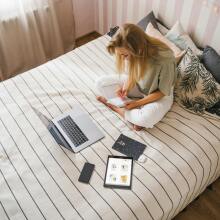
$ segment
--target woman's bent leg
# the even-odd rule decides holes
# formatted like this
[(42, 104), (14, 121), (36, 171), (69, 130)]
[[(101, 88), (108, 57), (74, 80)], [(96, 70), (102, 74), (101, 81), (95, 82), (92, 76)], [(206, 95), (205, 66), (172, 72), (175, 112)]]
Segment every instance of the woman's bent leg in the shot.
[(114, 98), (116, 95), (116, 91), (118, 87), (123, 86), (123, 85), (126, 80), (126, 76), (123, 75), (119, 77), (120, 76), (114, 75), (109, 75), (107, 76), (103, 76), (99, 78), (96, 82), (96, 88), (99, 94), (107, 99)]
[(151, 128), (163, 118), (165, 114), (169, 111), (172, 105), (173, 101), (173, 95), (169, 96), (167, 96), (155, 102), (151, 103), (145, 105), (139, 109), (134, 109), (125, 111), (125, 119), (135, 125), (147, 128)]
[(123, 85), (127, 78), (127, 77), (123, 75), (119, 77), (120, 76), (114, 75), (110, 75), (108, 76), (104, 76), (99, 78), (96, 82), (96, 88), (100, 96), (97, 97), (97, 100), (101, 102), (108, 107), (117, 113), (124, 118), (124, 109), (113, 105), (107, 102), (108, 99), (113, 98), (116, 96), (116, 89)]

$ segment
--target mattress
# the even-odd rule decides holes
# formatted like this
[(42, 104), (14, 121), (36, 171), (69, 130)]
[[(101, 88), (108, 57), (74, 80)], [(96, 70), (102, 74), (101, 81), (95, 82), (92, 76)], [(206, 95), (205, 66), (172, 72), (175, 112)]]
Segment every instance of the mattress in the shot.
[[(114, 58), (109, 55), (105, 48), (109, 40), (108, 36), (103, 36), (56, 59), (1, 83), (0, 84), (0, 169), (0, 214), (1, 220), (6, 219), (75, 219), (143, 219), (148, 220), (171, 219), (199, 195), (211, 183), (220, 176), (219, 156), (220, 152), (220, 117), (207, 113), (201, 116), (192, 113), (184, 109), (175, 103), (163, 119), (151, 129), (135, 132), (130, 124), (96, 100), (95, 80), (104, 74), (116, 74)], [(76, 154), (58, 145), (36, 114), (32, 107), (37, 109), (49, 118), (53, 118), (66, 111), (70, 110), (75, 103), (79, 104), (87, 111), (94, 122), (105, 134), (105, 138), (80, 152)], [(148, 160), (144, 163), (134, 162), (133, 182), (131, 190), (104, 188), (103, 183), (108, 155), (120, 155), (120, 153), (112, 149), (112, 145), (121, 133), (122, 133), (147, 145), (144, 153)], [(80, 172), (85, 162), (95, 163), (95, 169), (89, 185), (78, 182)]]

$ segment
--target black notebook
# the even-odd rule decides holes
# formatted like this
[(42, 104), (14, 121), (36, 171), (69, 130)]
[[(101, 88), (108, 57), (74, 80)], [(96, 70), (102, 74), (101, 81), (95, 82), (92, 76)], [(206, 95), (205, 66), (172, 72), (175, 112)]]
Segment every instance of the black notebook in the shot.
[(122, 134), (121, 134), (114, 144), (112, 148), (120, 152), (121, 153), (126, 155), (130, 157), (133, 157), (134, 160), (138, 160), (138, 159), (143, 153), (146, 147), (147, 146), (143, 144)]

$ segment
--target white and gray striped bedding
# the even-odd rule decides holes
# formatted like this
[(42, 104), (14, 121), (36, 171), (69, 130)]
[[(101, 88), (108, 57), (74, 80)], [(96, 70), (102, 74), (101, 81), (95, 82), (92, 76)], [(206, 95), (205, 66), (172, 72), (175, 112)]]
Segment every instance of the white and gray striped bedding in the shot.
[[(157, 124), (154, 128), (139, 132), (134, 132), (130, 125), (100, 103), (96, 101), (94, 81), (102, 74), (115, 74), (114, 59), (107, 54), (105, 47), (108, 41), (108, 37), (104, 36), (71, 52), (45, 64), (15, 77), (0, 84), (0, 219), (54, 219), (154, 219), (171, 219), (196, 197), (212, 182), (220, 175), (219, 157), (220, 153), (220, 118), (207, 114), (202, 117), (189, 112), (175, 104), (162, 121)], [(70, 109), (75, 103), (79, 103), (88, 112), (95, 123), (101, 128), (105, 135), (104, 139), (79, 153), (75, 154), (57, 145), (55, 141), (32, 109), (33, 106), (50, 118), (54, 117)], [(147, 148), (144, 153), (148, 159), (146, 163), (135, 163), (132, 190), (108, 189), (103, 187), (103, 180), (105, 172), (107, 156), (112, 154), (116, 155), (120, 154), (112, 149), (112, 145), (121, 133), (134, 138), (146, 144)], [(79, 173), (86, 161), (95, 164), (95, 171), (89, 185), (78, 182)]]

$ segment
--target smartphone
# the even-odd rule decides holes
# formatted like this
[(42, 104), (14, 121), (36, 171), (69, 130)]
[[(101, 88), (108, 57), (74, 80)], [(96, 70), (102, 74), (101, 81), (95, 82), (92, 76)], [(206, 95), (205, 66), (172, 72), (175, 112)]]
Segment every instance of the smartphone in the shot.
[(95, 166), (96, 165), (86, 162), (84, 165), (79, 177), (78, 181), (81, 182), (85, 183), (89, 183), (91, 177)]

